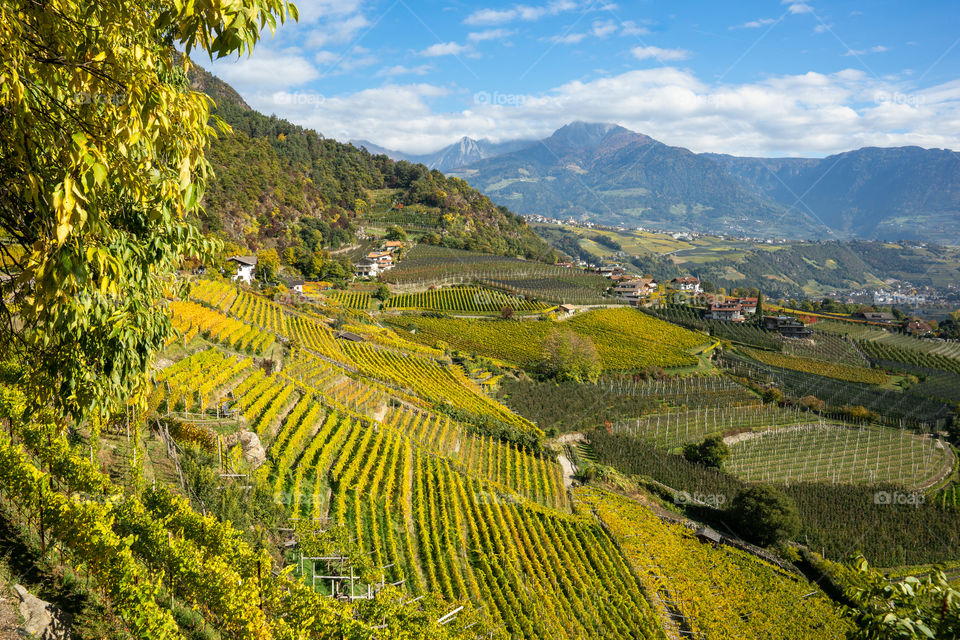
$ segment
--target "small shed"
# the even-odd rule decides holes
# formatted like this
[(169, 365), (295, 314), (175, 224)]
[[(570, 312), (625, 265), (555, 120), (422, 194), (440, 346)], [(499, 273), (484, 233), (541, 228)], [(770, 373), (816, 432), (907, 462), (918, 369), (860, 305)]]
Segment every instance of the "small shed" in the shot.
[(694, 535), (701, 543), (708, 543), (717, 546), (722, 543), (722, 535), (709, 527), (705, 527), (698, 528)]
[(337, 332), (336, 337), (339, 339), (345, 340), (353, 342), (364, 342), (365, 340), (361, 335), (351, 332), (345, 331)]

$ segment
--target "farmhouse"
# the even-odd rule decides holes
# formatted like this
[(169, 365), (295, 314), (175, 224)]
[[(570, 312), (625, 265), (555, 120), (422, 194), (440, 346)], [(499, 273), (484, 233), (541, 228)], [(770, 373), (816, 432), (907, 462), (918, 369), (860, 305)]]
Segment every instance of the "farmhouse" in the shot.
[(404, 243), (401, 241), (387, 241), (384, 245), (384, 250), (391, 253), (404, 247)]
[(374, 251), (376, 252), (371, 252), (365, 257), (375, 261), (382, 272), (393, 267), (393, 258), (390, 251)]
[(610, 278), (617, 275), (621, 275), (626, 272), (623, 267), (618, 265), (605, 265), (598, 269), (599, 273), (604, 276)]
[(731, 304), (740, 304), (744, 314), (754, 314), (757, 312), (758, 300), (757, 298), (730, 298), (726, 301)]
[(891, 313), (887, 312), (861, 312), (856, 314), (867, 320), (879, 322), (892, 322), (895, 320), (895, 316)]
[(733, 303), (726, 302), (722, 303), (715, 303), (710, 305), (704, 317), (709, 320), (718, 320), (736, 322), (740, 322), (744, 321), (743, 308), (739, 303)]
[(916, 336), (928, 335), (934, 332), (930, 324), (920, 319), (913, 319), (905, 324), (904, 329), (909, 334)]
[(248, 284), (252, 282), (255, 276), (257, 261), (257, 256), (232, 256), (227, 260), (236, 263), (237, 271), (232, 277), (233, 280), (240, 280)]
[(701, 290), (701, 284), (700, 279), (692, 276), (681, 276), (671, 280), (669, 284), (673, 289), (680, 291), (685, 291), (695, 293), (699, 293)]
[(800, 321), (794, 318), (787, 316), (764, 316), (763, 320), (764, 328), (769, 331), (778, 331), (783, 337), (800, 338), (808, 338), (812, 336), (813, 332), (809, 329)]
[(355, 266), (355, 274), (359, 277), (376, 277), (380, 271), (379, 264), (376, 260), (366, 257), (360, 260)]
[(616, 285), (613, 289), (614, 294), (627, 301), (633, 304), (656, 290), (656, 282), (650, 278), (640, 278), (622, 282)]

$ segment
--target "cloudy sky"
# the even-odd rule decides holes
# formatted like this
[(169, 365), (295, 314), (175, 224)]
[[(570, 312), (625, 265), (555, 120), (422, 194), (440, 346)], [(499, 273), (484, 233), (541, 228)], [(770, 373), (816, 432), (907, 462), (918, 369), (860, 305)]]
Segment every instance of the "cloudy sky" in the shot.
[(341, 140), (365, 139), (389, 148), (416, 153), (429, 152), (467, 136), (495, 140), (543, 137), (570, 121), (614, 122), (667, 143), (698, 151), (770, 156), (819, 156), (863, 146), (914, 145), (960, 149), (960, 4), (955, 0), (793, 1), (767, 0), (594, 2), (575, 0), (488, 3), (399, 0), (295, 0), (300, 12), (300, 23), (288, 23), (262, 42), (250, 57), (198, 62), (235, 87), (251, 105)]

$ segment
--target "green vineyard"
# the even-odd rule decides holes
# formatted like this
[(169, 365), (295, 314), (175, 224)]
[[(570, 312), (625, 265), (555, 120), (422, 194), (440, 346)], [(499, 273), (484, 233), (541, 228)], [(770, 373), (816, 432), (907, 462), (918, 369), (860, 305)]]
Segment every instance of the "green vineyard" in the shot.
[(603, 367), (608, 370), (637, 370), (649, 367), (681, 367), (697, 365), (698, 359), (690, 352), (706, 347), (710, 342), (708, 338), (631, 309), (597, 310), (583, 313), (563, 322), (534, 322), (474, 321), (466, 319), (399, 316), (387, 321), (410, 339), (432, 346), (442, 342), (458, 349), (525, 365), (530, 365), (542, 359), (542, 342), (553, 330), (568, 331), (591, 338), (596, 345)]
[(539, 312), (547, 309), (547, 305), (537, 301), (511, 295), (492, 289), (470, 286), (445, 288), (419, 293), (397, 295), (384, 302), (384, 309), (408, 310), (415, 309), (456, 312), (500, 313), (505, 307), (520, 312)]
[(776, 638), (833, 639), (841, 637), (850, 624), (839, 618), (831, 603), (821, 594), (809, 591), (808, 584), (797, 576), (734, 548), (700, 543), (683, 525), (662, 523), (651, 510), (617, 495), (590, 489), (577, 491), (576, 499), (592, 510), (616, 539), (649, 594), (672, 637), (735, 638)]
[(892, 483), (909, 488), (927, 488), (946, 476), (956, 461), (950, 448), (940, 440), (920, 437), (898, 430), (874, 428), (854, 429), (828, 424), (810, 424), (747, 435), (731, 447), (732, 455), (726, 467), (730, 472), (744, 480), (777, 483), (818, 482), (832, 484), (869, 484)]

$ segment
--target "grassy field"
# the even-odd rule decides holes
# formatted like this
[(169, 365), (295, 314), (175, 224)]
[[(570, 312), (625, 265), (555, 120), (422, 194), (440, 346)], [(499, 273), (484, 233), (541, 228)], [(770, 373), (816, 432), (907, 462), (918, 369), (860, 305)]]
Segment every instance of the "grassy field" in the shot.
[(554, 330), (569, 330), (592, 339), (596, 346), (605, 370), (639, 370), (649, 367), (680, 367), (697, 366), (698, 360), (692, 352), (711, 343), (708, 338), (629, 308), (598, 310), (584, 313), (564, 322), (542, 321), (483, 321), (449, 318), (431, 318), (416, 316), (401, 316), (387, 319), (403, 336), (431, 346), (442, 342), (454, 348), (527, 366), (533, 365), (541, 359), (543, 340)]

